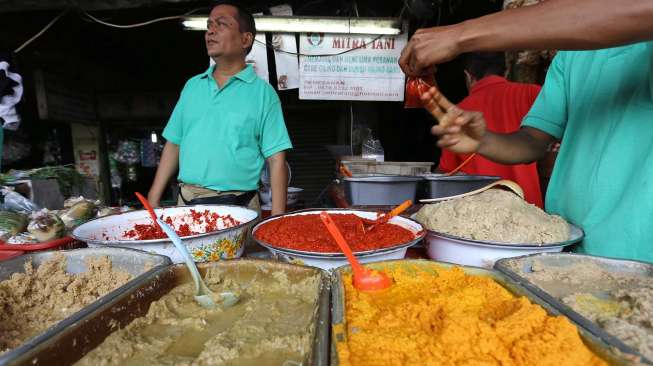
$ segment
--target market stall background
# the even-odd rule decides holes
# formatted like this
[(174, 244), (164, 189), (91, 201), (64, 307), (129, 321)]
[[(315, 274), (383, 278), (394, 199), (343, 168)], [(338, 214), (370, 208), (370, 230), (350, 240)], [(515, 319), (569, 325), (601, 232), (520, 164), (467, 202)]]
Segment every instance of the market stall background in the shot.
[[(99, 24), (87, 16), (85, 12), (103, 21), (118, 24), (132, 24), (196, 10), (199, 15), (204, 13), (207, 2), (189, 1), (142, 1), (3, 1), (0, 5), (0, 52), (14, 64), (24, 76), (26, 92), (20, 110), (23, 122), (19, 131), (6, 133), (6, 151), (21, 151), (22, 156), (5, 156), (4, 168), (29, 168), (42, 165), (76, 163), (79, 169), (98, 177), (103, 197), (109, 198), (113, 204), (133, 201), (133, 191), (147, 191), (156, 169), (156, 155), (162, 140), (160, 135), (185, 81), (189, 77), (205, 70), (208, 64), (201, 32), (184, 31), (178, 20), (166, 21), (129, 29), (120, 29)], [(334, 177), (334, 154), (354, 155), (360, 152), (361, 138), (370, 130), (382, 143), (387, 161), (438, 161), (439, 152), (429, 131), (432, 121), (424, 110), (404, 109), (402, 102), (363, 102), (300, 100), (296, 89), (278, 91), (289, 131), (295, 147), (287, 156), (293, 172), (292, 186), (304, 188), (301, 198), (307, 207), (322, 203), (324, 189)], [(339, 1), (244, 1), (251, 11), (269, 14), (269, 7), (289, 3), (295, 15), (386, 17), (401, 15), (407, 22), (410, 33), (419, 27), (453, 23), (499, 10), (503, 4), (498, 0), (466, 1), (449, 0), (432, 3), (424, 1)], [(438, 84), (456, 102), (466, 95), (463, 73), (456, 60), (439, 68)], [(11, 53), (58, 15), (60, 19), (38, 38), (18, 53)], [(277, 86), (273, 51), (268, 50), (270, 83)], [(128, 142), (145, 152), (130, 160)], [(121, 190), (110, 189), (121, 182)], [(268, 33), (267, 42), (273, 41)]]

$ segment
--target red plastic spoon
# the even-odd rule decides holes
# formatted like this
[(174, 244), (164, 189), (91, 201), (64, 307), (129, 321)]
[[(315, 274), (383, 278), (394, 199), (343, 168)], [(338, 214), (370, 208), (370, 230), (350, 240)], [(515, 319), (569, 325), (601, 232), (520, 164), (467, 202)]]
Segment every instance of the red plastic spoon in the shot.
[(149, 202), (143, 195), (138, 192), (134, 192), (136, 196), (143, 205), (148, 211), (155, 225), (158, 227), (157, 218), (155, 213)]
[(362, 266), (355, 257), (346, 241), (328, 213), (324, 211), (320, 213), (320, 218), (348, 260), (353, 270), (353, 284), (356, 289), (365, 292), (379, 291), (389, 288), (392, 284), (391, 280), (384, 272), (367, 269)]

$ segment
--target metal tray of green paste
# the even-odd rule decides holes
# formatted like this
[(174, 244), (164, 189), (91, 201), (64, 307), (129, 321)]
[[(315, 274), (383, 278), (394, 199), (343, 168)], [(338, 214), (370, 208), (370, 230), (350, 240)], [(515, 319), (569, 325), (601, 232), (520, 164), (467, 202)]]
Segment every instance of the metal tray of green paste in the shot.
[[(491, 278), (516, 296), (525, 296), (532, 302), (541, 306), (552, 316), (564, 315), (556, 308), (529, 290), (500, 272), (471, 266), (462, 266), (441, 262), (420, 259), (414, 260), (384, 261), (369, 264), (365, 267), (380, 270), (389, 267), (400, 266), (409, 270), (417, 268), (425, 270), (433, 270), (439, 268), (461, 267), (467, 274), (487, 277)], [(332, 275), (332, 308), (331, 365), (338, 366), (339, 362), (337, 352), (338, 343), (346, 341), (345, 292), (342, 275), (346, 273), (351, 273), (351, 268), (348, 266), (338, 268)], [(599, 357), (611, 365), (641, 365), (640, 356), (625, 352), (594, 335), (574, 320), (568, 319), (576, 326), (583, 341), (587, 347)]]
[(0, 281), (8, 279), (15, 273), (24, 273), (25, 264), (31, 262), (35, 269), (48, 260), (59, 254), (63, 255), (66, 260), (66, 272), (71, 273), (78, 273), (85, 272), (87, 268), (86, 259), (106, 256), (110, 258), (113, 270), (126, 272), (133, 276), (131, 280), (95, 301), (36, 336), (28, 340), (21, 345), (0, 355), (0, 365), (8, 365), (19, 364), (34, 354), (35, 350), (42, 349), (46, 345), (57, 341), (60, 335), (72, 327), (76, 326), (80, 320), (92, 313), (104, 307), (114, 299), (172, 262), (167, 257), (131, 249), (111, 247), (103, 248), (90, 248), (60, 251), (49, 251), (26, 254), (0, 263)]
[[(106, 338), (114, 332), (125, 327), (138, 318), (145, 316), (148, 312), (152, 303), (160, 299), (176, 287), (191, 282), (190, 276), (185, 265), (178, 264), (159, 269), (147, 278), (140, 281), (128, 291), (115, 298), (110, 302), (79, 320), (59, 334), (56, 339), (52, 339), (16, 360), (15, 365), (71, 365), (103, 343)], [(312, 330), (311, 350), (307, 357), (308, 366), (328, 366), (329, 342), (329, 303), (330, 285), (328, 273), (318, 269), (270, 261), (250, 259), (233, 260), (198, 264), (199, 271), (205, 276), (209, 268), (217, 267), (222, 271), (240, 276), (249, 276), (252, 270), (260, 270), (271, 275), (278, 271), (284, 272), (291, 278), (306, 276), (319, 275), (319, 288), (316, 292), (316, 307), (312, 317), (314, 326)], [(271, 312), (264, 315), (274, 318), (275, 314)]]
[(619, 290), (631, 288), (642, 280), (653, 284), (653, 264), (638, 261), (614, 259), (610, 258), (568, 253), (544, 253), (517, 257), (501, 259), (495, 263), (495, 269), (502, 273), (549, 303), (559, 311), (608, 344), (626, 353), (637, 355), (641, 357), (643, 363), (653, 365), (653, 360), (644, 356), (634, 347), (625, 344), (623, 340), (611, 334), (589, 318), (581, 314), (579, 309), (573, 309), (571, 305), (564, 304), (563, 299), (575, 297), (580, 294), (590, 301), (589, 305), (600, 306), (607, 311), (616, 310), (611, 305), (618, 306), (619, 301), (614, 299), (611, 294)]

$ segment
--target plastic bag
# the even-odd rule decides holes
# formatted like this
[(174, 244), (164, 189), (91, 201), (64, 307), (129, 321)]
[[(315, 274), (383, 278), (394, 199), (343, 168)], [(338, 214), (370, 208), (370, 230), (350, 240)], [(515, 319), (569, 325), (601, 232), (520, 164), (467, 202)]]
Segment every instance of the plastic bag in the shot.
[(8, 238), (6, 241), (6, 244), (35, 244), (39, 242), (33, 234), (26, 232), (22, 232)]
[(0, 240), (5, 241), (11, 237), (26, 230), (29, 220), (27, 215), (21, 213), (10, 211), (0, 211)]
[(46, 209), (43, 209), (32, 214), (30, 223), (27, 227), (27, 231), (35, 237), (40, 242), (44, 242), (64, 237), (66, 228), (62, 219), (53, 212)]
[(375, 139), (371, 134), (362, 144), (362, 157), (365, 159), (372, 159), (378, 162), (384, 162), (384, 150), (381, 144), (380, 140)]
[(4, 187), (0, 189), (2, 197), (2, 204), (0, 205), (0, 209), (4, 210), (29, 214), (40, 209), (35, 203), (16, 192), (12, 188)]
[(435, 80), (432, 74), (427, 76), (419, 77), (409, 77), (406, 82), (405, 89), (405, 103), (404, 108), (420, 108), (424, 106), (421, 100), (421, 95), (427, 91), (430, 87), (435, 86)]
[(63, 210), (59, 216), (63, 221), (67, 229), (71, 229), (91, 219), (97, 215), (99, 202), (86, 199), (81, 197), (77, 198), (69, 199), (68, 204), (71, 204), (71, 206)]

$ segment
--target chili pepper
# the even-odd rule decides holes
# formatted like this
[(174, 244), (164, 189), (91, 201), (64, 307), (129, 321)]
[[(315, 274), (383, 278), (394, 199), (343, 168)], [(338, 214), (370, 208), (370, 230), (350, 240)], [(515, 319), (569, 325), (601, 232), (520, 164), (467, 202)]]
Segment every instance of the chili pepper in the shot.
[[(182, 237), (207, 233), (235, 226), (240, 225), (239, 221), (235, 219), (230, 215), (220, 215), (216, 213), (205, 210), (201, 212), (191, 209), (187, 215), (180, 217), (164, 217), (163, 214), (160, 218), (169, 225), (174, 228), (177, 234)], [(157, 225), (153, 224), (135, 224), (133, 228), (124, 232), (123, 237), (130, 239), (142, 240), (161, 239), (167, 238), (167, 235)], [(204, 224), (202, 232), (192, 230), (191, 227), (196, 228)]]

